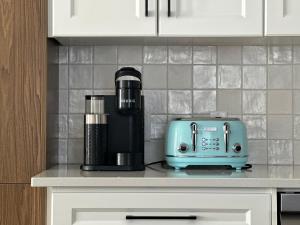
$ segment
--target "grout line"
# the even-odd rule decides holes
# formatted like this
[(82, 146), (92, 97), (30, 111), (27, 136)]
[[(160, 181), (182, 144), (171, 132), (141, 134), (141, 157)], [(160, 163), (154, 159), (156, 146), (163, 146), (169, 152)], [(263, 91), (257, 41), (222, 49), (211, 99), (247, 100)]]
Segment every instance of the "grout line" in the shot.
[[(169, 115), (169, 66), (170, 66), (169, 61), (169, 42), (166, 47), (167, 49), (167, 63), (166, 61), (167, 65), (166, 63), (167, 67), (167, 74), (166, 89), (166, 110), (167, 116), (168, 114)], [(169, 116), (168, 116), (167, 117), (168, 120), (169, 118)]]
[(241, 103), (240, 109), (242, 121), (244, 118), (244, 111), (243, 106), (244, 90), (244, 83), (243, 85), (244, 81), (243, 83), (244, 78), (243, 80), (244, 75), (244, 71), (243, 58), (244, 46), (241, 46), (241, 66), (240, 70), (241, 74), (241, 82), (240, 86), (241, 94), (240, 105)]
[(67, 54), (68, 60), (67, 59), (68, 63), (68, 71), (67, 69), (68, 77), (68, 83), (67, 81), (68, 87), (68, 103), (67, 120), (67, 153), (66, 160), (68, 164), (69, 160), (69, 149), (70, 151), (69, 146), (69, 127), (70, 111), (70, 84), (69, 79), (70, 81), (70, 63), (69, 65), (70, 59), (70, 47), (72, 46), (68, 46), (68, 56)]
[(270, 46), (267, 45), (265, 48), (266, 48), (266, 81), (266, 107), (266, 130), (267, 152), (267, 164), (269, 164), (269, 133), (268, 135), (269, 128), (268, 124), (269, 118), (269, 112), (268, 108), (269, 100), (268, 102), (269, 90), (269, 56)]
[(217, 46), (215, 46), (215, 54), (216, 62), (215, 60), (216, 71), (215, 78), (216, 76), (215, 84), (216, 100), (215, 102), (216, 106), (216, 112), (218, 111), (219, 99), (218, 101), (219, 95), (219, 89), (218, 85), (219, 75), (219, 56), (218, 58), (219, 47)]
[(192, 66), (191, 71), (191, 114), (193, 118), (194, 114), (194, 45), (192, 45), (191, 48), (191, 68)]
[[(292, 90), (292, 119), (292, 139), (294, 140), (295, 137), (295, 126), (294, 122), (295, 118), (294, 109), (294, 105), (295, 101), (294, 96), (294, 90)], [(294, 155), (294, 151), (295, 149), (294, 150), (295, 145), (294, 147), (294, 141), (293, 142), (292, 140), (292, 162), (293, 166), (295, 164)], [(294, 87), (293, 80), (294, 82), (294, 65), (292, 65), (292, 87)], [(294, 45), (292, 45), (292, 62), (294, 62)]]

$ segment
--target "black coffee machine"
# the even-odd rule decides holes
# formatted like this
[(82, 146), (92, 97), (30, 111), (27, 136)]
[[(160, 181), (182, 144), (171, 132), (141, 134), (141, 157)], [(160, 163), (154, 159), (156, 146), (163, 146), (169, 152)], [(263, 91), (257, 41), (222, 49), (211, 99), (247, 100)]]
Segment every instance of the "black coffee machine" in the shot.
[(139, 171), (145, 169), (144, 162), (144, 98), (141, 94), (142, 87), (141, 78), (141, 73), (133, 68), (129, 67), (124, 67), (116, 72), (115, 77), (116, 95), (102, 95), (86, 96), (85, 132), (84, 133), (85, 142), (84, 151), (84, 161), (80, 168), (85, 171), (115, 171), (119, 170), (130, 171)]

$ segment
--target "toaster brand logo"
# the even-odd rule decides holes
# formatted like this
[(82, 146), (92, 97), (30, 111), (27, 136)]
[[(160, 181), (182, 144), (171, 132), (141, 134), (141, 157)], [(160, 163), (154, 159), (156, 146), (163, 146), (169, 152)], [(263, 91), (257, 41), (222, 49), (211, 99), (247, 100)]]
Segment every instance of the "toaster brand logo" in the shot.
[(124, 103), (134, 103), (137, 101), (134, 99), (121, 99), (121, 102)]
[(209, 132), (216, 132), (217, 131), (217, 127), (206, 127), (205, 126), (204, 131)]

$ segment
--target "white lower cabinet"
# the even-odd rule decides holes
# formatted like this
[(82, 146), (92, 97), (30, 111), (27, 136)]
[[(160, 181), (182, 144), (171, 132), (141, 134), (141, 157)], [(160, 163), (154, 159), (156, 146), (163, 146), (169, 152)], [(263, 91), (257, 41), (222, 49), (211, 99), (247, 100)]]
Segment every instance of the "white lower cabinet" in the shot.
[(86, 190), (50, 190), (48, 192), (48, 225), (169, 225), (267, 225), (271, 225), (271, 194), (267, 193), (233, 193), (218, 191), (183, 191), (143, 191), (119, 191), (109, 192), (109, 190), (104, 191)]

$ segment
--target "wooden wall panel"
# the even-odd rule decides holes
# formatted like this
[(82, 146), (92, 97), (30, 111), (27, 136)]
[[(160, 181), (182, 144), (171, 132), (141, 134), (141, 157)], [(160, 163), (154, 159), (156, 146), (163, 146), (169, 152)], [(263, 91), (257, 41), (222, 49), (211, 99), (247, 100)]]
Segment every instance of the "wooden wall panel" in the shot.
[(41, 188), (33, 188), (28, 184), (0, 184), (0, 225), (45, 225), (45, 190)]
[(45, 168), (45, 143), (46, 91), (47, 47), (47, 25), (46, 8), (47, 0), (28, 0), (24, 1), (16, 0), (0, 0), (0, 90), (0, 183), (30, 183), (30, 178)]

